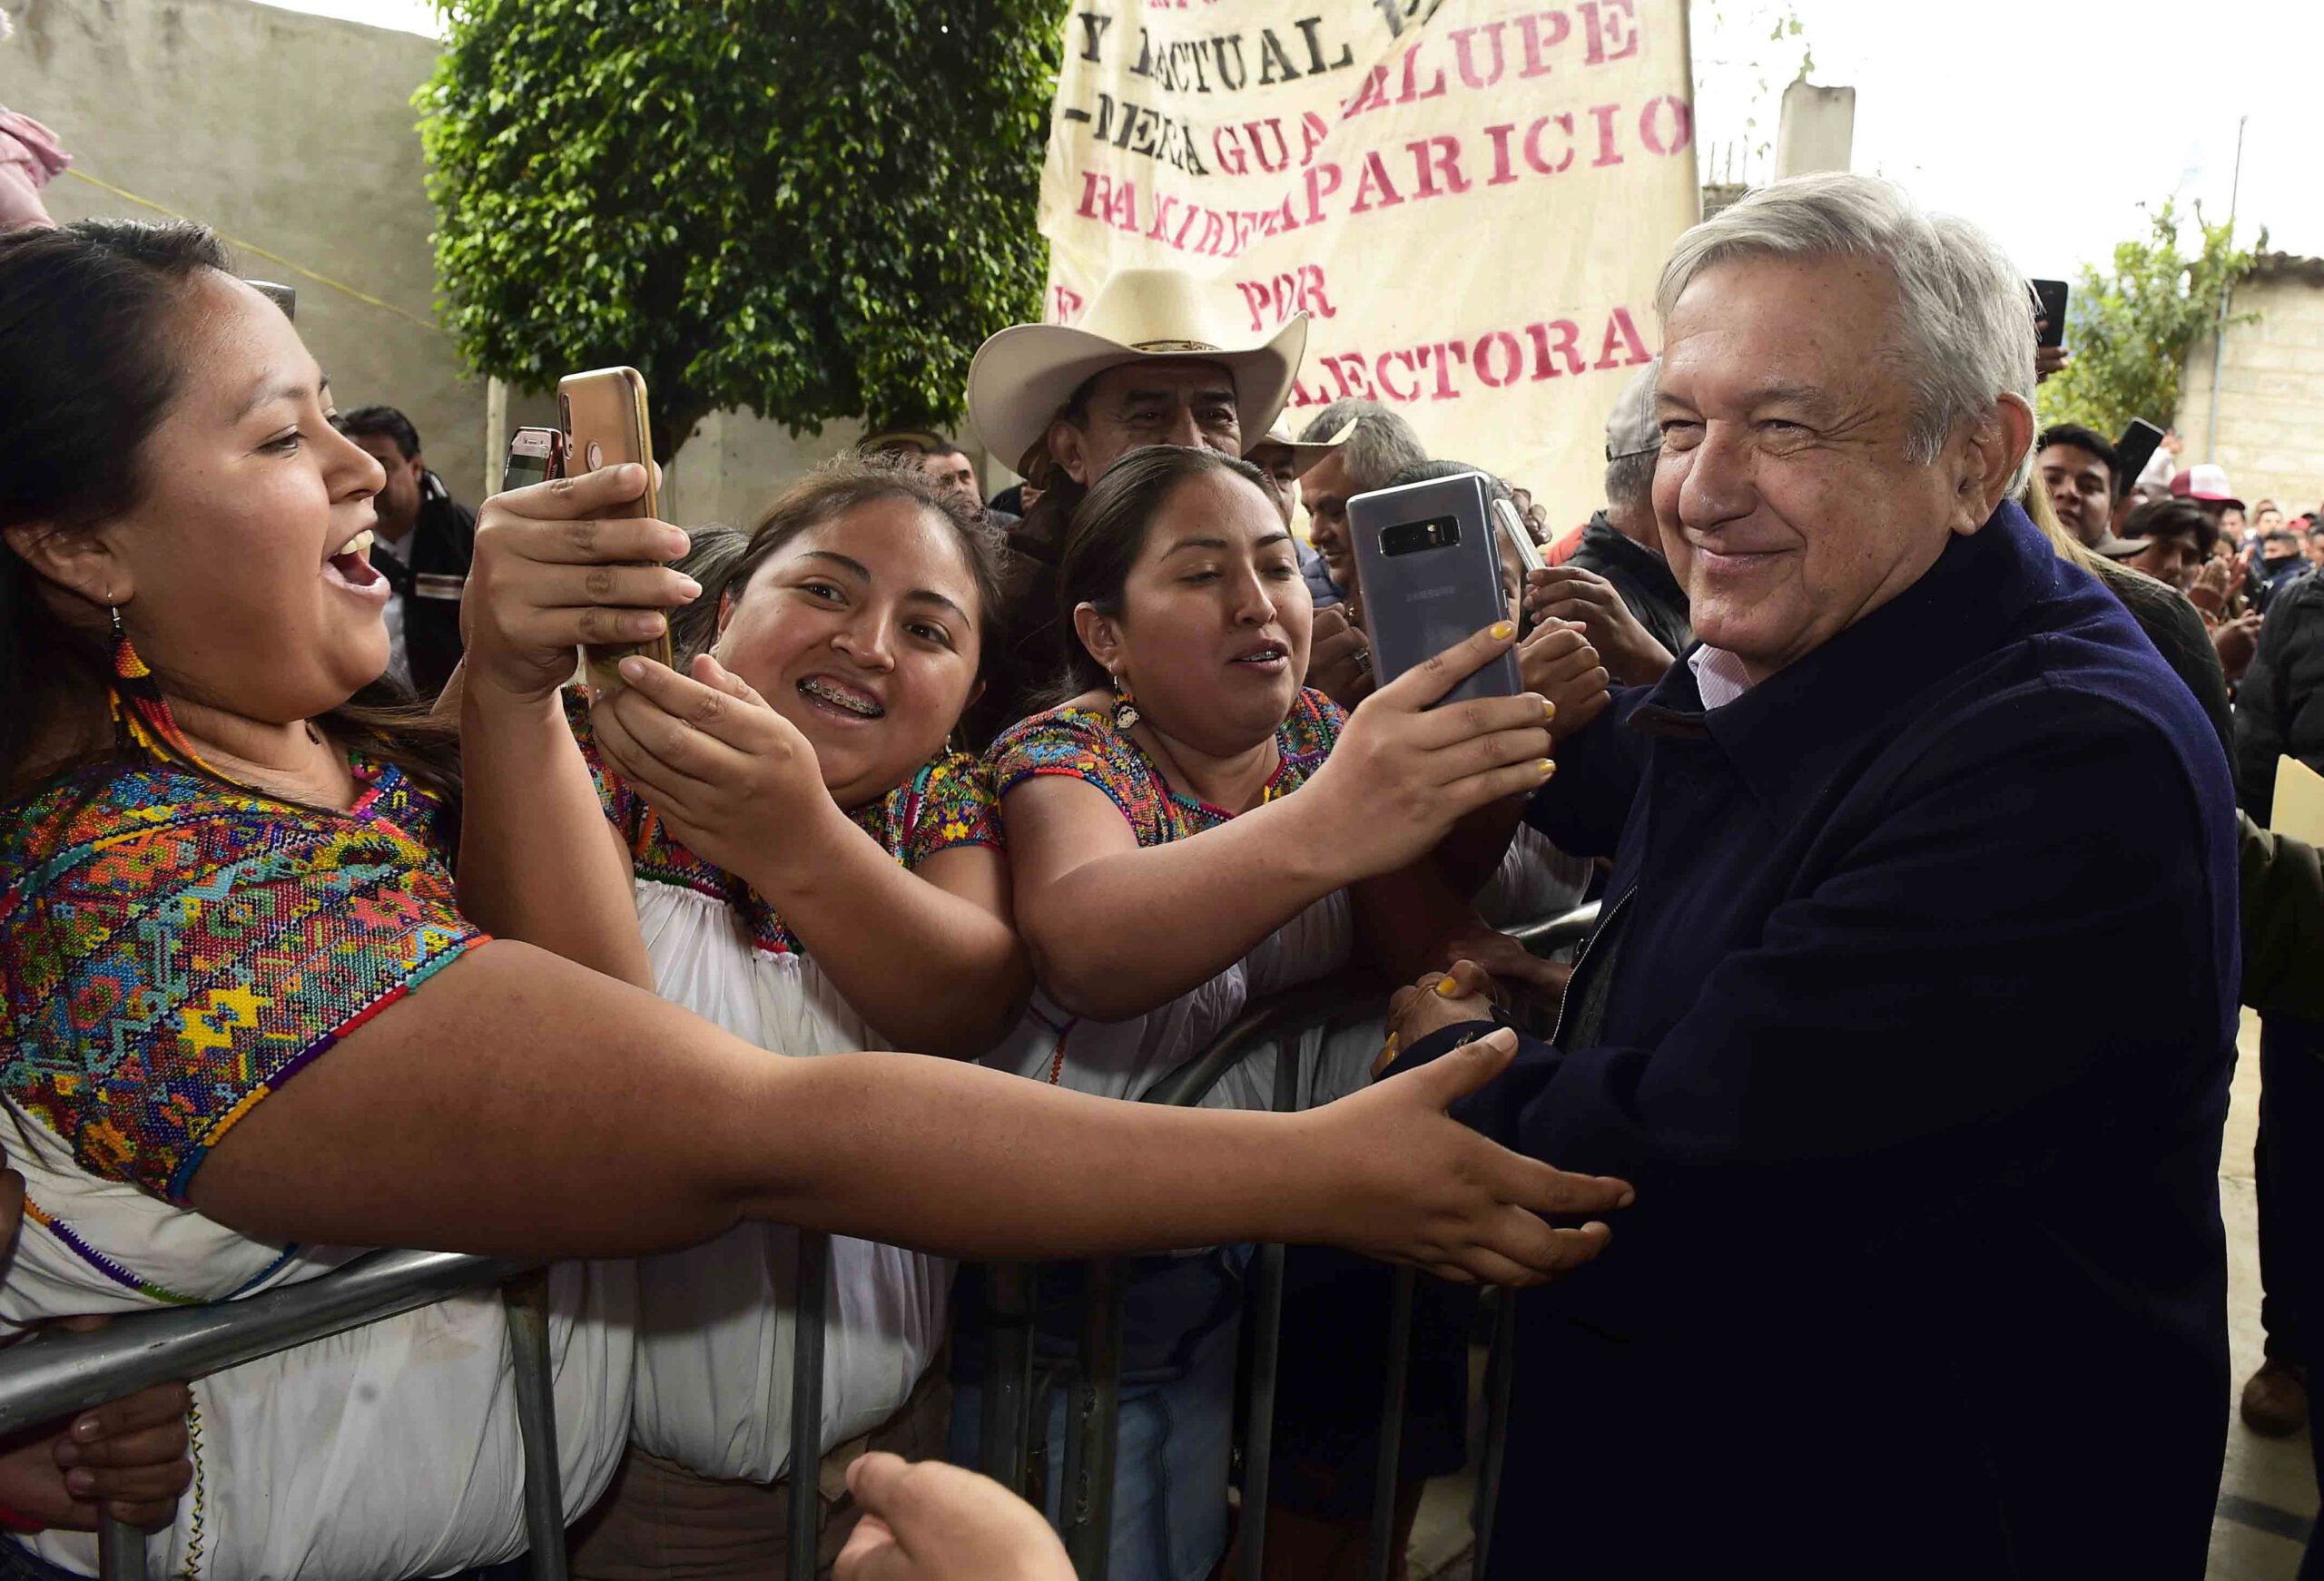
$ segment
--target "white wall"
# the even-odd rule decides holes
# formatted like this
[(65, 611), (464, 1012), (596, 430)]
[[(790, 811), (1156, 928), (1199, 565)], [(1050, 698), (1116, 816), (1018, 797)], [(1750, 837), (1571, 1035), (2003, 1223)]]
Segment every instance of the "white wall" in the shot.
[[(382, 401), (405, 410), (420, 432), (428, 458), (463, 499), (473, 500), (483, 470), (483, 385), (461, 378), (450, 341), (433, 327), (432, 210), (426, 198), (412, 93), (430, 74), (438, 46), (427, 38), (230, 0), (11, 0), (18, 32), (0, 47), (0, 103), (49, 124), (83, 172), (350, 285), (425, 321), (418, 324), (245, 253), (243, 273), (297, 287), (299, 328), (326, 369), (342, 408)], [(47, 206), (60, 221), (86, 217), (160, 217), (65, 173), (46, 189)]]

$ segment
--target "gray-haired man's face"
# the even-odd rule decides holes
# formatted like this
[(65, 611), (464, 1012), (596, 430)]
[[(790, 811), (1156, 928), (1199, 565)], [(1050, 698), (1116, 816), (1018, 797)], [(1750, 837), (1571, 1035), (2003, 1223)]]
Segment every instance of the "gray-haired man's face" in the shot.
[(2022, 405), (2004, 402), (1994, 421), (1956, 430), (1932, 464), (1908, 455), (1913, 393), (1899, 361), (1896, 286), (1881, 262), (1849, 257), (1751, 257), (1718, 263), (1695, 277), (1670, 313), (1657, 404), (1663, 438), (1653, 495), (1672, 570), (1689, 592), (1693, 628), (1708, 644), (1736, 653), (1755, 680), (1785, 667), (1909, 587), (1934, 565), (1952, 535), (1978, 531), (2002, 496), (2032, 421)]

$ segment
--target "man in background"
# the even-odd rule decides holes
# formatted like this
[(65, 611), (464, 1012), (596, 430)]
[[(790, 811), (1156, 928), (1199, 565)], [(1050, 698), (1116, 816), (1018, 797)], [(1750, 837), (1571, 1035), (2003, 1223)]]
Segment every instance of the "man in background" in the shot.
[(1617, 399), (1606, 423), (1605, 506), (1592, 516), (1568, 558), (1529, 578), (1527, 608), (1537, 616), (1581, 622), (1616, 683), (1650, 685), (1693, 642), (1687, 595), (1671, 573), (1657, 525), (1651, 494), (1661, 439), (1654, 408), (1659, 359), (1640, 369)]
[(440, 692), (461, 660), (460, 599), (473, 555), (476, 516), (453, 500), (442, 479), (426, 466), (418, 433), (406, 416), (392, 407), (374, 404), (335, 418), (338, 429), (379, 461), (387, 481), (374, 501), (377, 517), (371, 562), (390, 584), (385, 620), (390, 641), (389, 673), (426, 700)]
[(922, 475), (940, 491), (954, 496), (978, 518), (1003, 527), (1016, 521), (1016, 516), (986, 506), (972, 460), (958, 443), (931, 432), (892, 431), (866, 439), (862, 448), (870, 453), (900, 455), (916, 459)]
[(1309, 421), (1300, 437), (1302, 444), (1326, 444), (1349, 429), (1335, 453), (1307, 471), (1300, 479), (1301, 501), (1308, 516), (1310, 539), (1324, 563), (1325, 584), (1310, 589), (1319, 596), (1327, 592), (1335, 601), (1353, 603), (1359, 593), (1354, 552), (1347, 524), (1347, 501), (1354, 496), (1384, 488), (1396, 475), (1428, 459), (1427, 453), (1407, 421), (1381, 403), (1352, 398), (1332, 403)]
[(1118, 270), (1104, 282), (1076, 325), (1025, 324), (1002, 329), (980, 347), (968, 375), (968, 414), (989, 453), (1011, 463), (1039, 496), (1007, 534), (1002, 567), (1008, 646), (990, 665), (987, 692), (967, 716), (969, 739), (980, 746), (1037, 707), (1060, 674), (1065, 637), (1059, 629), (1056, 580), (1068, 522), (1089, 488), (1113, 462), (1132, 449), (1159, 444), (1207, 447), (1240, 458), (1247, 437), (1265, 433), (1287, 401), (1305, 344), (1307, 315), (1299, 312), (1265, 340), (1238, 342), (1231, 317), (1211, 286), (1184, 270), (1140, 268)]
[(2036, 469), (2061, 524), (2087, 547), (2095, 549), (2111, 535), (2121, 469), (2114, 447), (2097, 433), (2078, 424), (2053, 424), (2037, 439)]

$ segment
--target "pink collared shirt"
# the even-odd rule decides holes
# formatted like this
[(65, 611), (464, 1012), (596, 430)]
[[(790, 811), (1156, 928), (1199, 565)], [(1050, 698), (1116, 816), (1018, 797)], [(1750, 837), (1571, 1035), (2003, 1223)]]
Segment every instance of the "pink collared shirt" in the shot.
[(1741, 659), (1734, 653), (1703, 644), (1689, 655), (1689, 664), (1696, 679), (1706, 713), (1736, 701), (1750, 689), (1751, 683)]

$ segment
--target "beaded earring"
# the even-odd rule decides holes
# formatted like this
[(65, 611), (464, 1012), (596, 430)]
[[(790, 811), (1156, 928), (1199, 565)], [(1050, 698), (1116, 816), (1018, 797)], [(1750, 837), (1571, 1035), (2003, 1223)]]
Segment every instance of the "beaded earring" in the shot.
[(1113, 723), (1118, 732), (1126, 734), (1138, 722), (1141, 716), (1129, 683), (1117, 673), (1113, 679), (1113, 687), (1116, 698), (1113, 712)]
[(164, 755), (174, 754), (185, 761), (202, 766), (201, 757), (181, 730), (149, 666), (141, 659), (127, 632), (118, 604), (107, 607), (112, 628), (113, 683), (112, 689), (116, 743), (123, 747), (137, 746)]

